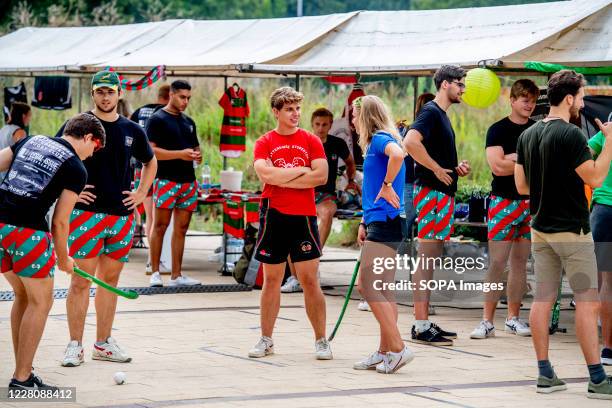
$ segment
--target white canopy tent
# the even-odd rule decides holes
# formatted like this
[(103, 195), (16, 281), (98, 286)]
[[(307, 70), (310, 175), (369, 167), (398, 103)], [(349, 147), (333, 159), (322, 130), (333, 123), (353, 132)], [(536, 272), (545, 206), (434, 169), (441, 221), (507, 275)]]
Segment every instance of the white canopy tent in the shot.
[(473, 67), (484, 61), (503, 69), (521, 69), (525, 61), (532, 60), (579, 66), (610, 65), (612, 50), (612, 0), (574, 0), (570, 1), (509, 6), (422, 11), (372, 11), (294, 18), (247, 20), (171, 20), (162, 22), (99, 27), (25, 28), (0, 38), (0, 75), (34, 75), (42, 73), (67, 73), (88, 74), (110, 65), (119, 72), (141, 74), (158, 65), (165, 65), (168, 75), (259, 76), (280, 74), (331, 75), (397, 73), (407, 75), (428, 74), (443, 64), (459, 64), (466, 67)]

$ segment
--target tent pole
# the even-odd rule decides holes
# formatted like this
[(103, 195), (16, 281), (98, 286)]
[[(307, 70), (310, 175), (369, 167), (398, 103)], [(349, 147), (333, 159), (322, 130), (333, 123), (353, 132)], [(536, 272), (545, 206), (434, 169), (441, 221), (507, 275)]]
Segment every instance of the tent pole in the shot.
[(300, 75), (298, 74), (296, 74), (295, 81), (295, 90), (298, 91), (300, 90)]
[[(224, 76), (224, 85), (223, 92), (225, 92), (227, 90), (228, 86), (228, 77), (226, 76)], [(226, 170), (227, 168), (227, 157), (223, 156), (223, 170)], [(224, 265), (224, 270), (225, 268), (225, 263)]]
[(83, 112), (82, 105), (82, 79), (80, 76), (77, 80), (77, 95), (78, 113)]
[(413, 123), (416, 119), (416, 109), (418, 94), (418, 86), (419, 78), (420, 77), (416, 76), (413, 79)]

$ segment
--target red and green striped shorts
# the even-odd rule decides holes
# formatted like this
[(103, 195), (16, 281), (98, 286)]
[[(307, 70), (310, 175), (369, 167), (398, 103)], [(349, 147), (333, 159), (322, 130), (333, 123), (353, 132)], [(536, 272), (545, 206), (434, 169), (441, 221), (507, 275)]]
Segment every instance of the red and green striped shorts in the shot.
[(177, 208), (178, 209), (183, 209), (194, 212), (197, 208), (198, 188), (197, 181), (186, 183), (179, 183), (164, 179), (156, 179), (153, 188), (153, 199), (156, 208), (169, 209)]
[(70, 221), (69, 254), (76, 259), (87, 259), (97, 257), (103, 254), (111, 258), (124, 263), (128, 262), (129, 254), (132, 244), (134, 232), (134, 215), (122, 216), (99, 213), (76, 209), (72, 212)]
[(53, 248), (51, 233), (23, 227), (19, 227), (8, 224), (0, 223), (0, 271), (4, 273), (12, 270), (17, 275), (21, 277), (34, 278), (40, 278), (53, 277), (56, 260), (56, 255)]
[(422, 239), (441, 240), (449, 240), (453, 229), (455, 200), (453, 197), (425, 186), (415, 185), (414, 204), (417, 213), (418, 231), (418, 238)]
[(488, 239), (492, 241), (511, 241), (521, 239), (531, 240), (531, 236), (530, 221), (531, 221), (529, 200), (514, 200), (492, 195), (488, 211)]

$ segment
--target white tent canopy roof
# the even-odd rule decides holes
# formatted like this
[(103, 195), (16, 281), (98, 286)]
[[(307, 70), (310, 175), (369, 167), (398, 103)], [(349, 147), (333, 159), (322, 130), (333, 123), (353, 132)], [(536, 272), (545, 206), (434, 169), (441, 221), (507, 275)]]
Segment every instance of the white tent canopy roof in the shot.
[(585, 66), (609, 65), (612, 60), (612, 0), (573, 0), (550, 3), (492, 7), (422, 11), (361, 12), (294, 18), (247, 20), (171, 20), (163, 22), (96, 27), (24, 28), (0, 38), (0, 73), (91, 72), (109, 66), (126, 73), (142, 73), (158, 65), (165, 65), (168, 73), (179, 75), (244, 75), (290, 73), (311, 75), (361, 73), (418, 73), (431, 71), (443, 64), (459, 64), (467, 67), (476, 66), (481, 61), (502, 61), (507, 68), (521, 68), (526, 60)]
[[(524, 61), (532, 60), (583, 65), (610, 64), (612, 48), (611, 21), (609, 16), (612, 12), (611, 0), (575, 0), (558, 2), (508, 6), (441, 10), (413, 11), (362, 12), (339, 29), (328, 35), (315, 46), (293, 61), (277, 60), (265, 65), (253, 65), (252, 70), (260, 72), (326, 73), (377, 72), (416, 72), (433, 70), (444, 64), (456, 64), (468, 67), (477, 66), (480, 61), (500, 60), (506, 63), (509, 58), (509, 68), (521, 68)], [(531, 50), (523, 55), (529, 59), (518, 58), (523, 50)], [(596, 27), (589, 26), (593, 21), (597, 23)], [(557, 46), (561, 41), (566, 45)], [(580, 22), (585, 23), (574, 28)]]
[(279, 58), (288, 58), (293, 52), (299, 52), (357, 13), (346, 13), (321, 16), (294, 18), (245, 20), (208, 20), (204, 21), (184, 20), (170, 20), (162, 22), (94, 27), (24, 28), (0, 38), (0, 55), (11, 57), (0, 59), (0, 72), (63, 72), (96, 71), (106, 66), (111, 66), (120, 71), (147, 71), (156, 65), (166, 65), (167, 71), (220, 73), (233, 70), (235, 65), (245, 63), (262, 63)]

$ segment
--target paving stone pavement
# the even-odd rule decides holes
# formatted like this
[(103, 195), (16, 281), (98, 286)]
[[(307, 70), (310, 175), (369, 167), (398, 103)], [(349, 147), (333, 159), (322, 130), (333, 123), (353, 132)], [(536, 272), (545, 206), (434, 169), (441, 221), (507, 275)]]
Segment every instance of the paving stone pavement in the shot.
[[(339, 333), (332, 343), (334, 361), (317, 361), (314, 357), (314, 340), (303, 305), (302, 293), (282, 295), (282, 305), (274, 336), (276, 354), (264, 359), (249, 359), (246, 354), (259, 338), (259, 290), (250, 292), (178, 294), (143, 296), (136, 300), (120, 299), (112, 336), (134, 357), (132, 363), (120, 364), (90, 360), (95, 333), (95, 319), (93, 298), (87, 319), (84, 339), (86, 364), (75, 368), (63, 368), (59, 363), (68, 340), (65, 299), (55, 300), (34, 364), (37, 372), (49, 383), (76, 388), (78, 402), (58, 404), (0, 403), (0, 407), (44, 406), (71, 407), (198, 407), (202, 406), (235, 407), (402, 407), (412, 406), (447, 407), (610, 407), (610, 402), (590, 400), (585, 397), (587, 373), (574, 332), (573, 311), (563, 310), (561, 322), (569, 333), (551, 336), (551, 359), (559, 376), (569, 380), (568, 390), (550, 395), (536, 394), (534, 385), (537, 369), (530, 339), (509, 335), (499, 330), (496, 338), (470, 341), (469, 334), (481, 318), (477, 308), (438, 307), (434, 320), (443, 327), (458, 331), (459, 337), (453, 347), (433, 347), (407, 343), (417, 357), (394, 376), (352, 370), (352, 364), (377, 349), (378, 329), (371, 313), (357, 311), (357, 300), (351, 301)], [(220, 241), (214, 237), (194, 237), (187, 240), (184, 271), (205, 283), (234, 283), (233, 278), (219, 276), (216, 265), (206, 261)], [(14, 366), (9, 319), (12, 302), (0, 300), (0, 385), (9, 381)], [(120, 282), (121, 286), (136, 287), (147, 286), (148, 278), (144, 273), (146, 250), (133, 250)], [(322, 263), (321, 278), (323, 283), (348, 284), (354, 263)], [(328, 332), (332, 329), (342, 305), (344, 287), (326, 290)], [(404, 338), (408, 339), (413, 320), (411, 307), (400, 306), (399, 324)], [(326, 250), (325, 258), (356, 258), (356, 250)], [(112, 376), (117, 370), (127, 373), (126, 385), (115, 385)], [(69, 279), (62, 272), (57, 272), (55, 288), (67, 288)], [(496, 323), (503, 328), (504, 310), (497, 310)], [(0, 278), (0, 291), (9, 289), (7, 282)]]

